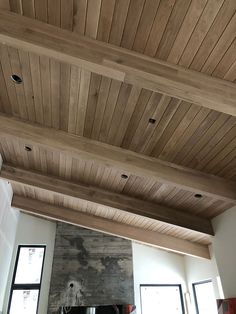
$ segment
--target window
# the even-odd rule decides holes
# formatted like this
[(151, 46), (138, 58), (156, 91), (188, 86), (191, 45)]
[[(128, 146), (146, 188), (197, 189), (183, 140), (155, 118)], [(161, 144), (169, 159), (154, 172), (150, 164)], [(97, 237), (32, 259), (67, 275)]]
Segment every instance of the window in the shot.
[(207, 314), (211, 313), (212, 314), (216, 314), (218, 313), (217, 309), (216, 300), (214, 293), (213, 285), (211, 280), (195, 283), (193, 284), (194, 300), (195, 298), (196, 312), (198, 314)]
[(46, 246), (19, 246), (18, 248), (15, 267), (14, 271), (9, 303), (8, 310), (8, 314), (37, 314), (38, 302), (40, 292), (43, 266)]
[(181, 285), (140, 285), (141, 298), (141, 302), (142, 314), (149, 314), (151, 313), (156, 314), (160, 313), (165, 314), (184, 314), (183, 298), (182, 293)]

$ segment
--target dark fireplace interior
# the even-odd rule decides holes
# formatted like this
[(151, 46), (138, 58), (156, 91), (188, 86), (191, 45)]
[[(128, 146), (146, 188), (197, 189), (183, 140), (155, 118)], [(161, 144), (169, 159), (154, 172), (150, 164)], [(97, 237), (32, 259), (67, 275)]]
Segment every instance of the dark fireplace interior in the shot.
[(136, 308), (132, 305), (106, 305), (104, 306), (91, 307), (79, 306), (80, 307), (61, 308), (60, 314), (106, 314), (131, 314), (135, 309)]

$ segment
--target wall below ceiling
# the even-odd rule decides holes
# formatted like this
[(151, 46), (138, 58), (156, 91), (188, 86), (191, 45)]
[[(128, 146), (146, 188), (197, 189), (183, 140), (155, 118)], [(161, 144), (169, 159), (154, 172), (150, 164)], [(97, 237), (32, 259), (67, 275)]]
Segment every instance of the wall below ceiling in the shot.
[(12, 256), (12, 261), (9, 274), (5, 296), (3, 313), (7, 313), (7, 309), (13, 273), (16, 257), (18, 245), (35, 245), (46, 245), (46, 250), (43, 273), (38, 312), (38, 313), (43, 314), (47, 313), (48, 300), (50, 283), (52, 264), (53, 258), (54, 246), (56, 227), (56, 223), (52, 222), (25, 214), (20, 212), (16, 233), (16, 239), (14, 248)]
[(186, 291), (186, 284), (185, 265), (184, 256), (179, 255), (165, 251), (143, 245), (137, 243), (133, 243), (133, 262), (135, 298), (135, 303), (137, 307), (137, 314), (141, 314), (140, 286), (140, 284), (146, 285), (147, 284), (181, 284), (183, 293), (187, 292)]
[(189, 314), (195, 314), (195, 306), (193, 288), (193, 283), (198, 283), (207, 280), (212, 280), (214, 291), (215, 296), (218, 300), (220, 298), (224, 298), (223, 294), (219, 275), (217, 266), (214, 258), (210, 260), (203, 259), (191, 257), (192, 256), (186, 256), (184, 257), (185, 261), (185, 268), (187, 283), (187, 289), (190, 295), (190, 298), (191, 302), (189, 305)]
[[(134, 243), (132, 244), (133, 252), (134, 298), (134, 302), (137, 306), (137, 314), (141, 314), (139, 287), (140, 284), (152, 284), (173, 283), (182, 285), (183, 292), (191, 291), (192, 283), (208, 279), (212, 279), (214, 284), (216, 297), (222, 297), (217, 285), (217, 277), (220, 273), (225, 298), (235, 296), (235, 281), (231, 279), (234, 278), (236, 260), (235, 259), (235, 228), (236, 214), (234, 208), (214, 219), (213, 223), (216, 234), (213, 244), (212, 250), (215, 260), (211, 261), (183, 256)], [(45, 244), (47, 245), (41, 295), (39, 306), (39, 314), (46, 314), (48, 307), (48, 300), (52, 266), (53, 258), (56, 229), (56, 223), (21, 213), (17, 220), (18, 211), (10, 207), (11, 192), (8, 185), (0, 181), (0, 197), (1, 201), (0, 212), (0, 247), (1, 303), (5, 292), (4, 305), (1, 304), (0, 313), (6, 313), (12, 276), (15, 260), (17, 248), (18, 244)], [(109, 255), (106, 250), (106, 246), (100, 246), (101, 250)], [(96, 237), (92, 237), (94, 243), (98, 245), (99, 241)], [(83, 275), (86, 277), (87, 271), (84, 269)], [(195, 313), (194, 304), (192, 312), (189, 313)], [(104, 236), (101, 232), (99, 235)], [(131, 286), (130, 290), (133, 291)]]
[(235, 226), (236, 224), (236, 207), (234, 206), (233, 208), (225, 212), (217, 217), (213, 219), (213, 227), (215, 232), (215, 236), (213, 240), (212, 247), (213, 254), (217, 264), (224, 294), (225, 298), (236, 298), (236, 282), (235, 277), (236, 253), (236, 245), (235, 241), (236, 237), (236, 230)]
[(18, 211), (11, 209), (11, 203), (12, 191), (10, 185), (0, 180), (0, 313), (2, 313), (3, 307), (4, 297), (4, 293), (6, 289), (9, 270), (11, 262), (14, 247), (16, 231), (16, 227), (18, 222)]

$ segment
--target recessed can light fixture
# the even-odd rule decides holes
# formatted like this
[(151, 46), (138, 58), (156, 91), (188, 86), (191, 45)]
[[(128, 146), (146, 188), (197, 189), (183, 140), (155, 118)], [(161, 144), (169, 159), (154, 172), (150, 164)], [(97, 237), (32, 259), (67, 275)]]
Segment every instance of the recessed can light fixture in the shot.
[(21, 78), (22, 77), (17, 76), (19, 75), (13, 74), (11, 75), (11, 79), (14, 83), (19, 84), (21, 84), (23, 82)]
[(149, 121), (150, 124), (155, 124), (156, 120), (157, 119), (150, 118)]
[(27, 152), (31, 152), (32, 150), (33, 149), (29, 146), (25, 145), (24, 148)]
[(197, 194), (194, 195), (195, 198), (202, 198), (202, 195), (197, 193)]
[(128, 179), (128, 176), (126, 174), (122, 174), (121, 177), (123, 179)]

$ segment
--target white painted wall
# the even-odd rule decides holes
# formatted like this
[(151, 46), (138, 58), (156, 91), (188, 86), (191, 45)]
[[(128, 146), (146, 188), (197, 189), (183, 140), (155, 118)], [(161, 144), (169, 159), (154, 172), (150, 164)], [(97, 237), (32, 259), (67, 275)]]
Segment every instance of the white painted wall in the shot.
[[(202, 259), (186, 257), (154, 248), (139, 244), (133, 242), (133, 256), (135, 296), (135, 303), (137, 307), (137, 314), (141, 314), (140, 307), (140, 292), (139, 288), (140, 284), (166, 284), (170, 283), (181, 284), (184, 294), (188, 289), (192, 293), (192, 283), (212, 278), (214, 285), (216, 297), (221, 297), (216, 281), (217, 276), (220, 275), (222, 283), (225, 298), (236, 297), (236, 273), (235, 269), (236, 261), (236, 229), (235, 225), (236, 221), (236, 207), (235, 207), (212, 220), (215, 231), (215, 237), (213, 241), (213, 256), (215, 260), (209, 261)], [(46, 314), (50, 282), (56, 227), (55, 223), (24, 214), (20, 213), (17, 230), (18, 212), (10, 207), (10, 202), (12, 195), (11, 186), (0, 180), (0, 285), (0, 314), (2, 309), (3, 297), (7, 281), (7, 290), (2, 313), (6, 313), (10, 287), (11, 283), (17, 248), (18, 244), (46, 244), (47, 248), (45, 259), (41, 296), (39, 306), (39, 314)], [(10, 274), (7, 280), (7, 278), (12, 252), (13, 250), (13, 257), (10, 269)], [(16, 242), (13, 249), (13, 244), (15, 237), (16, 232)]]
[(5, 296), (4, 309), (5, 309), (4, 314), (7, 308), (12, 277), (18, 245), (25, 245), (29, 244), (42, 245), (46, 245), (46, 253), (45, 257), (43, 273), (41, 290), (39, 304), (39, 308), (38, 312), (41, 314), (46, 314), (47, 312), (48, 298), (50, 285), (51, 273), (53, 259), (54, 247), (56, 228), (56, 223), (52, 222), (25, 214), (20, 212), (18, 226), (16, 234), (16, 239), (11, 266), (10, 275), (8, 281), (7, 292)]
[(18, 211), (11, 208), (12, 190), (10, 185), (6, 181), (0, 180), (0, 313), (2, 313), (3, 309), (4, 296), (6, 289), (7, 283), (14, 246), (18, 219)]
[(140, 284), (182, 284), (183, 295), (186, 291), (186, 284), (185, 269), (184, 258), (183, 256), (172, 253), (147, 246), (140, 244), (134, 243), (132, 244), (133, 252), (133, 266), (134, 282), (135, 304), (137, 307), (137, 314), (141, 314), (140, 293)]
[(225, 298), (236, 297), (236, 207), (233, 208), (214, 218), (212, 222), (215, 233), (215, 236), (213, 240), (213, 251), (216, 261), (219, 272), (221, 278), (222, 286)]
[(220, 290), (218, 286), (218, 280), (217, 278), (219, 275), (216, 263), (214, 257), (210, 260), (198, 258), (196, 258), (189, 256), (185, 256), (185, 264), (186, 274), (188, 286), (190, 293), (192, 290), (192, 284), (194, 283), (203, 281), (208, 280), (212, 280), (214, 288), (214, 290), (216, 298), (220, 298)]
[(212, 260), (208, 261), (209, 260), (200, 259), (189, 257), (185, 257), (186, 276), (190, 292), (192, 296), (192, 283), (209, 279), (213, 280), (213, 284), (216, 298), (236, 298), (236, 207), (233, 208), (214, 218), (212, 222), (215, 234), (211, 249)]
[(188, 289), (190, 296), (191, 303), (189, 303), (189, 313), (196, 313), (195, 308), (193, 291), (192, 284), (195, 283), (207, 280), (212, 280), (216, 299), (219, 298), (223, 297), (222, 294), (221, 290), (219, 286), (219, 275), (216, 263), (215, 262), (214, 258), (210, 260), (191, 257), (189, 256), (185, 256), (185, 266)]

